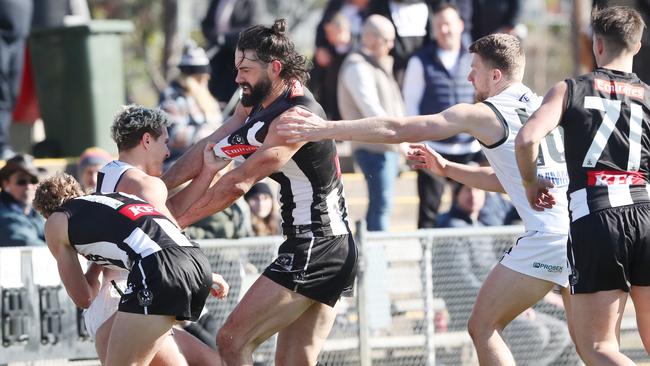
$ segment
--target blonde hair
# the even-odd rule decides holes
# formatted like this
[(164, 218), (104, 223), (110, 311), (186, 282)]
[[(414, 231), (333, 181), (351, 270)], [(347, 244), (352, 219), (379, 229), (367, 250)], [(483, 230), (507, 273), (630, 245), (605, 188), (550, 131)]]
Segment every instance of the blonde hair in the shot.
[(65, 203), (74, 198), (84, 195), (84, 191), (78, 182), (71, 175), (64, 173), (60, 173), (43, 181), (39, 184), (35, 193), (35, 197), (32, 204), (35, 210), (45, 217), (48, 217)]

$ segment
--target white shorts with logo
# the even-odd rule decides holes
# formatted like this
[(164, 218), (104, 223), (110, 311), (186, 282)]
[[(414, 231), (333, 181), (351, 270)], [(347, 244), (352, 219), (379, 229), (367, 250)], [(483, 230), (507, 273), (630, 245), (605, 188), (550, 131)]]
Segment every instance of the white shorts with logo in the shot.
[(570, 275), (567, 257), (567, 243), (568, 235), (535, 231), (528, 231), (522, 236), (521, 236), (511, 248), (505, 252), (500, 262), (504, 266), (517, 272), (537, 278), (555, 283), (563, 287), (567, 287), (569, 283), (568, 275)]
[(127, 279), (129, 272), (125, 271), (112, 270), (103, 272), (104, 276), (102, 280), (102, 285), (98, 294), (89, 307), (83, 313), (86, 328), (90, 336), (94, 339), (100, 326), (114, 314), (117, 312), (121, 295), (110, 281), (115, 281), (116, 285), (121, 289), (126, 288)]

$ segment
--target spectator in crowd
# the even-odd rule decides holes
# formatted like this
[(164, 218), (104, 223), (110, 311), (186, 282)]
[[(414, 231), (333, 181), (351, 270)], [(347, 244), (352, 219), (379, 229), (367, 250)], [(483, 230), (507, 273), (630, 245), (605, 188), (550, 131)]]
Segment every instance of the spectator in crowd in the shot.
[(316, 58), (317, 64), (323, 67), (327, 67), (327, 52), (330, 52), (335, 45), (327, 36), (326, 25), (335, 17), (340, 14), (344, 16), (348, 21), (352, 40), (356, 42), (359, 40), (363, 23), (368, 14), (367, 13), (368, 7), (370, 0), (329, 0), (325, 8), (320, 22), (317, 27), (316, 34)]
[(325, 36), (329, 47), (323, 47), (317, 48), (314, 57), (314, 66), (310, 74), (310, 87), (315, 97), (320, 103), (329, 119), (337, 120), (341, 118), (338, 108), (337, 101), (337, 87), (338, 75), (342, 62), (352, 48), (353, 43), (349, 19), (341, 13), (337, 13), (323, 25)]
[(424, 0), (371, 0), (369, 7), (368, 14), (378, 14), (390, 19), (394, 26), (396, 33), (394, 44), (391, 54), (394, 59), (393, 69), (394, 75), (399, 84), (402, 85), (404, 74), (408, 61), (412, 54), (431, 41), (431, 27), (432, 15), (429, 7)]
[(461, 18), (464, 24), (463, 37), (463, 41), (468, 44), (471, 43), (472, 39), (471, 35), (472, 27), (473, 0), (428, 0), (428, 3), (431, 9), (436, 9), (444, 5), (449, 4), (456, 7)]
[(97, 174), (102, 167), (114, 159), (107, 151), (106, 151), (98, 147), (91, 147), (84, 150), (80, 156), (77, 168), (77, 177), (85, 193), (93, 193), (97, 184)]
[(244, 197), (250, 208), (253, 232), (255, 236), (268, 236), (279, 235), (281, 222), (277, 205), (270, 188), (268, 184), (263, 182), (257, 182), (244, 196)]
[(472, 9), (472, 39), (476, 40), (486, 35), (494, 33), (503, 33), (514, 34), (515, 28), (520, 11), (521, 5), (520, 0), (473, 0)]
[[(376, 116), (404, 116), (404, 108), (399, 87), (391, 72), (392, 58), (389, 54), (395, 39), (395, 32), (390, 20), (377, 14), (369, 16), (363, 26), (360, 50), (351, 53), (342, 64), (338, 84), (338, 102), (341, 115), (343, 119), (355, 119)], [(394, 144), (353, 143), (354, 156), (366, 179), (369, 200), (366, 218), (368, 231), (381, 231), (388, 230), (394, 186), (399, 166), (399, 155)]]
[[(474, 88), (467, 78), (471, 68), (472, 57), (462, 39), (464, 24), (456, 7), (448, 3), (443, 3), (433, 10), (433, 29), (434, 41), (417, 52), (410, 58), (406, 71), (402, 90), (407, 114), (412, 116), (438, 113), (458, 103), (474, 103)], [(446, 184), (446, 178), (429, 174), (425, 171), (417, 170), (417, 186), (419, 198), (418, 228), (435, 228), (440, 203)], [(483, 160), (479, 144), (470, 134), (462, 133), (444, 140), (426, 142), (430, 146), (448, 160), (460, 163)]]
[(172, 162), (181, 155), (190, 146), (209, 134), (218, 127), (222, 120), (220, 107), (208, 89), (208, 82), (210, 78), (210, 67), (209, 60), (204, 50), (191, 41), (186, 44), (178, 68), (181, 74), (161, 93), (160, 108), (168, 113), (172, 124), (168, 127), (170, 156), (168, 162)]
[(265, 1), (259, 0), (211, 0), (206, 16), (201, 24), (204, 37), (208, 42), (212, 75), (209, 84), (209, 90), (219, 102), (226, 103), (230, 100), (238, 87), (235, 81), (234, 56), (239, 33), (250, 26), (262, 23), (265, 6)]
[(0, 182), (2, 189), (0, 193), (0, 246), (34, 246), (45, 245), (44, 230), (44, 219), (33, 209), (32, 205), (40, 172), (33, 163), (33, 158), (29, 155), (17, 155), (7, 161), (5, 166), (0, 169)]
[(13, 110), (18, 96), (23, 69), (25, 49), (25, 41), (30, 31), (33, 8), (33, 2), (24, 0), (0, 0), (0, 121), (0, 160), (7, 160), (15, 154), (9, 143), (9, 133)]
[[(465, 330), (475, 301), (482, 283), (497, 262), (497, 253), (491, 239), (479, 237), (470, 237), (435, 246), (433, 273), (445, 273), (445, 276), (434, 276), (434, 287), (435, 295), (443, 298), (449, 312), (450, 319), (448, 329), (454, 331)], [(565, 348), (570, 346), (570, 338), (565, 322), (547, 314), (536, 311), (531, 308), (513, 320), (504, 331), (505, 338), (511, 348), (518, 365), (550, 365), (558, 362)], [(437, 227), (480, 227), (484, 225), (477, 218), (485, 202), (486, 192), (460, 183), (455, 183), (452, 194), (452, 206), (448, 212), (439, 216)]]

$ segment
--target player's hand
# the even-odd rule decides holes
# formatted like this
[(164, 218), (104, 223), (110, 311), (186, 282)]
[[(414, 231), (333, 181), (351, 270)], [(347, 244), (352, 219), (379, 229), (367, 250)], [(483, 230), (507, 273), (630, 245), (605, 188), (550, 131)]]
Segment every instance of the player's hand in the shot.
[(316, 115), (308, 111), (301, 108), (292, 108), (279, 117), (276, 124), (278, 135), (285, 137), (287, 143), (293, 143), (313, 141), (318, 141), (324, 138), (320, 134), (322, 130), (328, 129), (328, 122)]
[(527, 198), (530, 205), (535, 211), (541, 211), (552, 208), (556, 202), (554, 195), (550, 192), (550, 188), (554, 188), (554, 184), (549, 180), (544, 178), (538, 177), (536, 182), (528, 184), (524, 182)]
[(225, 298), (228, 294), (229, 290), (229, 286), (222, 276), (218, 274), (213, 273), (212, 278), (213, 284), (210, 290), (211, 294), (215, 297), (221, 299)]
[(439, 176), (444, 177), (446, 176), (446, 168), (448, 161), (430, 147), (424, 144), (411, 144), (409, 152), (407, 154), (407, 160), (411, 162), (410, 164), (413, 168), (425, 170)]
[(216, 144), (210, 142), (206, 144), (203, 154), (203, 169), (207, 170), (210, 174), (214, 175), (215, 174), (227, 166), (232, 160), (225, 160), (217, 157), (214, 152), (213, 149)]

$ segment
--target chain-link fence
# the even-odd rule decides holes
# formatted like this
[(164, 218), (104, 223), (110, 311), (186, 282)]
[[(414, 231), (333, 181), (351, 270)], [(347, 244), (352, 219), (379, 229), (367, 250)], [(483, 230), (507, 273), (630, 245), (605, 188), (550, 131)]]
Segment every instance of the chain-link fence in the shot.
[[(504, 250), (511, 246), (523, 230), (520, 226), (494, 228), (436, 229), (397, 234), (368, 232), (359, 229), (360, 267), (355, 296), (343, 299), (336, 305), (337, 319), (318, 360), (324, 365), (478, 365), (471, 339), (466, 330), (467, 321), (481, 284)], [(51, 283), (38, 285), (43, 279), (57, 275), (50, 265), (44, 265), (42, 256), (36, 263), (31, 249), (19, 248), (19, 252), (22, 259), (21, 280), (26, 293), (21, 296), (15, 281), (13, 287), (7, 285), (8, 270), (1, 267), (9, 262), (7, 249), (0, 249), (0, 283), (2, 291), (2, 349), (0, 353), (0, 364), (15, 361), (41, 360), (38, 365), (62, 365), (67, 363), (53, 359), (91, 357), (94, 351), (91, 342), (78, 333), (75, 310), (64, 291), (59, 288), (58, 297), (62, 311), (59, 318), (60, 329), (43, 323), (44, 318), (56, 325), (57, 309), (43, 309), (43, 288), (57, 288)], [(551, 294), (548, 301), (542, 301), (507, 327), (504, 335), (520, 365), (581, 365), (569, 338), (563, 312)], [(246, 290), (273, 259), (282, 237), (204, 241), (201, 245), (213, 264), (213, 270), (223, 275), (232, 287), (227, 300), (219, 301), (211, 298), (206, 306), (216, 321), (215, 331), (220, 327)], [(620, 347), (637, 362), (649, 362), (638, 336), (633, 311), (627, 310), (623, 320)], [(254, 359), (260, 365), (273, 365), (275, 343), (273, 338), (256, 350)], [(23, 314), (31, 319), (25, 327), (17, 326)], [(24, 302), (21, 306), (7, 300), (14, 298)]]

